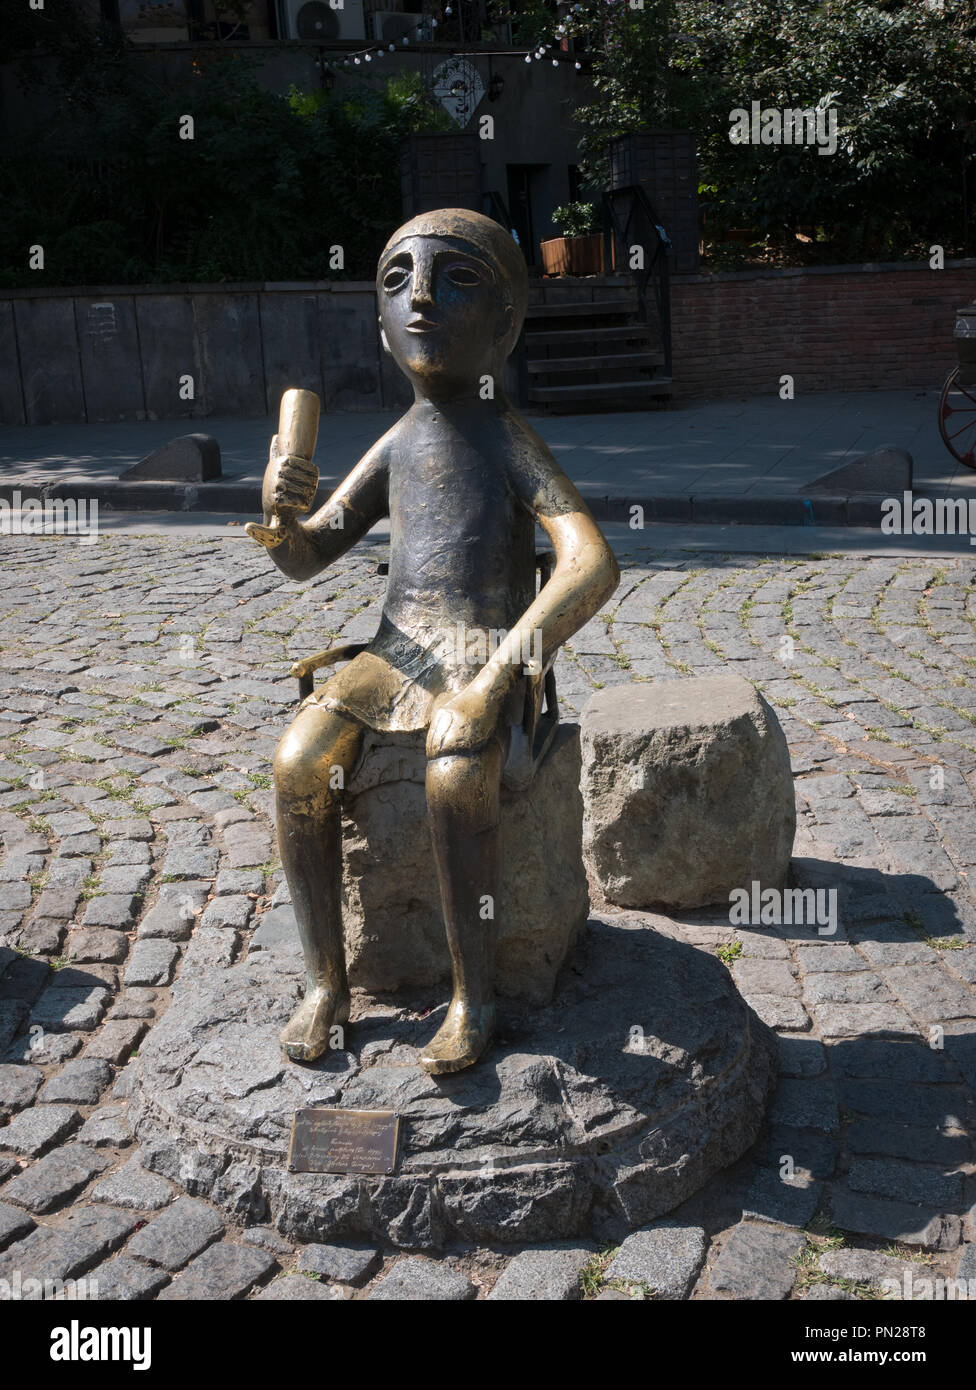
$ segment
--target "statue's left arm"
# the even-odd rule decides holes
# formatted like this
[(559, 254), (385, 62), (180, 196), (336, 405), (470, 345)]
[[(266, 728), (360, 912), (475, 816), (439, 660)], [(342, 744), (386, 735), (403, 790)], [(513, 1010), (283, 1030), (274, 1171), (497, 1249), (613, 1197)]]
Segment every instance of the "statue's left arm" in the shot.
[(515, 482), (521, 497), (552, 542), (556, 562), (550, 578), (483, 667), (463, 691), (441, 707), (433, 719), (426, 747), (429, 756), (468, 751), (487, 741), (496, 728), (505, 696), (522, 671), (523, 652), (538, 650), (539, 643), (533, 643), (533, 634), (541, 634), (542, 663), (546, 663), (556, 650), (598, 612), (620, 583), (620, 571), (613, 552), (574, 485), (565, 475), (538, 436), (530, 467), (518, 471)]

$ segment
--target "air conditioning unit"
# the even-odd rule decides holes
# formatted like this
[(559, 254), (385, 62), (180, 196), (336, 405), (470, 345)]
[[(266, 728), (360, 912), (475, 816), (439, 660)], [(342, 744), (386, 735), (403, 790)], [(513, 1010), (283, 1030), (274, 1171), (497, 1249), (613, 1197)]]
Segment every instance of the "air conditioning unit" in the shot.
[(363, 0), (281, 0), (279, 34), (283, 38), (325, 45), (334, 40), (353, 41), (365, 39), (365, 26)]
[(377, 11), (372, 12), (373, 35), (376, 40), (388, 43), (399, 43), (402, 38), (407, 37), (412, 43), (433, 40), (437, 32), (430, 17), (415, 13)]

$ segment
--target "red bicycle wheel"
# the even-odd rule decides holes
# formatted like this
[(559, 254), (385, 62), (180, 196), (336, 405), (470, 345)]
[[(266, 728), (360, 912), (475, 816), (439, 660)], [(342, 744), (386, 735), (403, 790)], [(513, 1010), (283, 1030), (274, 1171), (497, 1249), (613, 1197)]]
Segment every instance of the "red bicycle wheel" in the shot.
[(957, 366), (948, 377), (942, 390), (939, 406), (939, 430), (946, 447), (958, 461), (967, 466), (976, 469), (976, 396), (976, 386), (970, 387), (959, 384), (959, 370)]

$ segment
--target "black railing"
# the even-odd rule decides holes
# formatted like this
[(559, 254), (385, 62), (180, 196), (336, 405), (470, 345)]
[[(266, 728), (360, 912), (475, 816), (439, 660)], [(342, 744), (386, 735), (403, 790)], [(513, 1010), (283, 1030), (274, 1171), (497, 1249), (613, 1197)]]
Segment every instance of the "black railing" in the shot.
[[(483, 212), (500, 223), (513, 235), (525, 256), (525, 248), (521, 246), (507, 204), (498, 190), (491, 189), (484, 192)], [(525, 328), (524, 323), (513, 353), (515, 362), (517, 383), (517, 399), (521, 408), (525, 408), (528, 403), (528, 367), (525, 337)]]
[(667, 376), (672, 375), (672, 358), (669, 269), (668, 254), (671, 248), (671, 241), (665, 229), (660, 224), (643, 188), (636, 184), (604, 191), (602, 195), (604, 262), (608, 270), (613, 264), (614, 250), (624, 257), (629, 269), (630, 249), (636, 245), (644, 249), (643, 266), (632, 268), (638, 300), (638, 315), (641, 321), (648, 322), (648, 286), (654, 295), (664, 357), (664, 371)]
[(486, 215), (501, 223), (510, 233), (515, 230), (507, 205), (498, 190), (490, 189), (483, 192), (483, 210)]

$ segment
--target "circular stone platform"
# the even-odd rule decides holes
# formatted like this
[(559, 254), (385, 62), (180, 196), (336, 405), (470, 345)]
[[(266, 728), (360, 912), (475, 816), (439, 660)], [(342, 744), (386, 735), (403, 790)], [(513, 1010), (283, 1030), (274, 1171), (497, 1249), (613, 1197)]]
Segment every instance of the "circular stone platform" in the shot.
[[(291, 1063), (280, 1051), (276, 1037), (299, 997), (303, 974), (297, 945), (286, 942), (228, 968), (184, 967), (170, 1008), (142, 1046), (132, 1098), (145, 1165), (249, 1221), (269, 1222), (305, 1241), (364, 1235), (407, 1248), (437, 1247), (449, 1242), (540, 1241), (584, 1234), (612, 1238), (666, 1213), (741, 1155), (755, 1140), (776, 1072), (773, 1037), (742, 1000), (724, 966), (712, 956), (625, 917), (595, 918), (563, 974), (553, 1004), (544, 1010), (502, 1013), (500, 1040), (478, 1067), (455, 1076), (429, 1077), (417, 1067), (418, 1050), (437, 1029), (444, 1011), (436, 991), (421, 991), (406, 1001), (355, 996), (346, 1045), (309, 1067)], [(289, 1173), (286, 1158), (294, 1110), (312, 1105), (399, 1110), (405, 1123), (399, 1170), (392, 1178)]]

